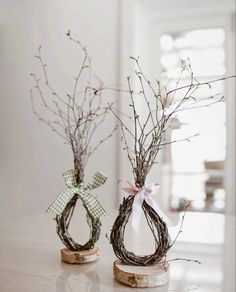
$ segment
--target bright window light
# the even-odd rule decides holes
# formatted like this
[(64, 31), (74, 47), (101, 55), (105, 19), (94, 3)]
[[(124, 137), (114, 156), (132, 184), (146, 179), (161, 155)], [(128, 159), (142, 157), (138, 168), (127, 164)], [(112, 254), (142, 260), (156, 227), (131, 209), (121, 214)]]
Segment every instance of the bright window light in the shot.
[[(174, 143), (168, 146), (167, 164), (171, 166), (167, 175), (171, 177), (169, 189), (170, 193), (170, 205), (172, 209), (181, 211), (184, 205), (184, 199), (191, 202), (192, 211), (219, 212), (223, 212), (225, 204), (224, 200), (223, 177), (223, 166), (225, 158), (226, 136), (226, 112), (224, 103), (220, 102), (208, 107), (201, 107), (188, 111), (181, 112), (177, 117), (180, 128), (171, 130), (170, 136), (172, 141), (179, 140), (193, 135), (199, 132), (199, 135), (193, 139), (191, 143)], [(169, 80), (175, 81), (179, 73), (179, 68), (183, 60), (189, 59), (191, 64), (192, 71), (199, 81), (217, 79), (225, 74), (225, 31), (221, 28), (213, 28), (211, 29), (202, 29), (173, 33), (164, 34), (160, 40), (161, 56), (160, 61), (162, 68), (162, 81), (168, 85)], [(208, 88), (201, 87), (195, 94), (195, 98), (199, 99), (200, 105), (206, 105), (206, 101), (203, 103), (202, 99), (206, 98), (209, 94)], [(211, 94), (224, 94), (224, 82), (219, 82), (215, 84)], [(180, 82), (181, 86), (185, 85), (190, 81), (183, 75)]]

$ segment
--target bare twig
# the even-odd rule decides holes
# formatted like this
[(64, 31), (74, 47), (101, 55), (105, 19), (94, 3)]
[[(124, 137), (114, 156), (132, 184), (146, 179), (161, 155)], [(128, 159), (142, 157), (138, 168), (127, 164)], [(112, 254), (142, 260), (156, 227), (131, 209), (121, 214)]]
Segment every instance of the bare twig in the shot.
[[(216, 95), (201, 99), (196, 99), (193, 94), (203, 86), (207, 86), (210, 90), (215, 82), (223, 81), (227, 79), (235, 77), (235, 76), (224, 77), (209, 81), (199, 82), (195, 77), (192, 71), (191, 65), (188, 59), (185, 63), (183, 60), (179, 75), (175, 84), (174, 89), (169, 90), (165, 87), (161, 88), (161, 82), (155, 79), (155, 85), (147, 78), (142, 69), (139, 62), (139, 58), (130, 57), (138, 68), (134, 70), (134, 74), (140, 87), (140, 90), (134, 91), (131, 86), (130, 77), (128, 77), (128, 89), (131, 102), (130, 106), (133, 124), (129, 127), (117, 113), (112, 108), (111, 111), (119, 121), (121, 128), (123, 140), (125, 145), (124, 149), (127, 150), (127, 154), (132, 167), (136, 186), (142, 188), (145, 183), (147, 175), (154, 164), (158, 153), (165, 145), (183, 141), (189, 141), (198, 135), (197, 134), (177, 140), (165, 142), (167, 132), (171, 125), (171, 120), (180, 112), (208, 106), (224, 101), (224, 98), (220, 95)], [(137, 102), (135, 98), (137, 94), (142, 97), (146, 106), (147, 113), (144, 116), (142, 108), (139, 112)], [(189, 75), (189, 85), (179, 86), (182, 76), (186, 70)], [(201, 104), (201, 100), (207, 102), (207, 104)], [(144, 117), (144, 123), (141, 123), (141, 117)], [(132, 139), (128, 139), (129, 135)]]
[[(107, 107), (102, 106), (102, 93), (106, 90), (117, 90), (108, 86), (104, 86), (103, 82), (97, 77), (98, 85), (92, 84), (92, 73), (91, 60), (85, 47), (68, 32), (67, 35), (70, 41), (76, 44), (83, 53), (83, 59), (76, 75), (72, 90), (63, 97), (59, 95), (51, 84), (48, 76), (47, 67), (42, 55), (42, 46), (39, 47), (36, 57), (39, 62), (42, 72), (43, 77), (42, 82), (33, 72), (31, 75), (34, 81), (34, 87), (41, 102), (40, 106), (47, 110), (48, 114), (51, 114), (56, 118), (52, 121), (45, 119), (37, 108), (34, 103), (34, 93), (32, 89), (30, 93), (33, 111), (39, 120), (48, 126), (52, 131), (56, 133), (70, 145), (74, 159), (74, 168), (77, 174), (76, 178), (78, 183), (83, 181), (84, 169), (89, 157), (106, 141), (111, 138), (117, 127), (113, 128), (110, 133), (101, 138), (98, 143), (94, 143), (96, 131), (101, 127), (109, 110)], [(87, 83), (81, 80), (86, 72)], [(112, 103), (109, 107), (112, 108)]]

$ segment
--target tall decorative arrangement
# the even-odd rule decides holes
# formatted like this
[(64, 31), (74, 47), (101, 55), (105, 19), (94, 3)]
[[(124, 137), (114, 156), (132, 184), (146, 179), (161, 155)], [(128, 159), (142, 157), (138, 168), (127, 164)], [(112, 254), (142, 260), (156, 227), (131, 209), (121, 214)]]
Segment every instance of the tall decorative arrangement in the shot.
[[(157, 182), (147, 186), (146, 181), (147, 177), (156, 162), (158, 154), (165, 145), (182, 141), (190, 141), (196, 134), (190, 137), (185, 137), (178, 141), (168, 141), (166, 133), (172, 125), (172, 121), (179, 112), (193, 109), (204, 106), (195, 97), (197, 90), (204, 86), (211, 88), (212, 83), (227, 79), (222, 78), (205, 82), (200, 82), (194, 77), (189, 60), (182, 62), (179, 75), (172, 88), (162, 87), (160, 82), (156, 79), (153, 83), (147, 78), (142, 69), (138, 58), (131, 57), (135, 64), (135, 68), (134, 75), (127, 78), (130, 101), (129, 105), (132, 118), (132, 123), (128, 123), (123, 117), (120, 117), (111, 107), (110, 109), (116, 117), (119, 123), (121, 131), (121, 137), (133, 174), (134, 184), (127, 182), (127, 186), (122, 188), (128, 196), (124, 198), (122, 203), (119, 208), (119, 212), (111, 231), (110, 239), (114, 252), (118, 259), (114, 263), (114, 274), (116, 279), (120, 282), (133, 287), (152, 287), (164, 285), (168, 282), (168, 274), (169, 264), (167, 258), (167, 252), (172, 247), (181, 231), (184, 216), (183, 215), (181, 226), (176, 238), (172, 241), (169, 235), (167, 226), (169, 222), (167, 217), (154, 200), (151, 195), (155, 194), (158, 186)], [(127, 250), (124, 243), (125, 228), (130, 218), (132, 226), (136, 231), (142, 232), (139, 228), (140, 216), (143, 211), (148, 225), (153, 235), (155, 246), (155, 250), (153, 254), (141, 256)], [(207, 106), (224, 101), (224, 97), (220, 95), (215, 95), (200, 100), (207, 101)], [(189, 79), (186, 85), (181, 85), (181, 78), (184, 73)], [(136, 101), (142, 102), (141, 110)]]
[[(57, 92), (51, 84), (48, 77), (47, 66), (43, 59), (41, 46), (38, 49), (37, 58), (41, 67), (43, 78), (39, 78), (36, 74), (30, 73), (34, 81), (34, 86), (30, 91), (33, 112), (39, 120), (45, 124), (55, 133), (59, 135), (70, 148), (72, 152), (74, 164), (73, 169), (66, 171), (63, 175), (66, 186), (65, 190), (60, 193), (56, 199), (49, 207), (46, 212), (56, 212), (56, 225), (57, 233), (63, 243), (67, 248), (61, 250), (62, 260), (69, 263), (82, 263), (96, 260), (99, 256), (99, 251), (95, 244), (99, 238), (101, 225), (100, 217), (106, 214), (104, 209), (97, 200), (90, 192), (94, 189), (99, 187), (106, 182), (107, 177), (100, 172), (96, 172), (87, 185), (84, 180), (84, 173), (87, 162), (94, 153), (106, 140), (110, 138), (116, 129), (115, 127), (101, 139), (96, 142), (95, 135), (109, 113), (109, 108), (105, 106), (102, 97), (103, 83), (96, 77), (96, 85), (92, 72), (91, 60), (85, 47), (76, 39), (72, 38), (69, 30), (67, 36), (79, 49), (83, 54), (82, 62), (77, 74), (74, 79), (74, 83), (73, 87), (69, 92), (62, 96)], [(87, 222), (90, 229), (90, 236), (88, 240), (85, 244), (78, 244), (72, 237), (69, 232), (69, 227), (78, 199), (82, 201), (84, 207), (87, 213)], [(49, 119), (45, 118), (39, 108), (44, 110), (44, 115), (49, 114)]]

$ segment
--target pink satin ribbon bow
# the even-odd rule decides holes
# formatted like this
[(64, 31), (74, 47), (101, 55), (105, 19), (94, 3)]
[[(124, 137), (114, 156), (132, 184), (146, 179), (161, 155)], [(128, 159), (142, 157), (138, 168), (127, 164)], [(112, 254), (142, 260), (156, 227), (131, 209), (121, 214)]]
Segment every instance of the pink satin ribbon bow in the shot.
[(142, 207), (144, 200), (145, 200), (147, 204), (151, 206), (160, 217), (164, 220), (167, 225), (171, 225), (172, 223), (165, 213), (162, 211), (156, 202), (151, 196), (157, 193), (157, 189), (159, 185), (154, 183), (147, 185), (140, 189), (131, 183), (127, 181), (128, 187), (124, 187), (122, 188), (124, 191), (130, 195), (134, 196), (134, 200), (133, 204), (132, 213), (131, 224), (133, 228), (137, 233), (139, 228), (141, 217)]

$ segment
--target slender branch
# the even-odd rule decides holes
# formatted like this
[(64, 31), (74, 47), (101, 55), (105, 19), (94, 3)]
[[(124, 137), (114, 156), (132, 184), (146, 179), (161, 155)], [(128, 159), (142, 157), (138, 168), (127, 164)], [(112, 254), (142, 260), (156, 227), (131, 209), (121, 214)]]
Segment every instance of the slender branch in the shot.
[(174, 92), (176, 92), (183, 89), (189, 88), (190, 86), (195, 87), (197, 87), (207, 85), (211, 90), (211, 84), (221, 81), (224, 81), (229, 79), (234, 78), (236, 77), (236, 75), (230, 75), (232, 76), (223, 77), (215, 79), (210, 81), (204, 82), (199, 82), (195, 84), (187, 85), (179, 87), (169, 91), (168, 93), (167, 91), (167, 95), (169, 95)]
[(201, 262), (197, 260), (190, 259), (184, 258), (179, 258), (181, 257), (177, 258), (168, 260), (165, 261), (167, 262), (180, 261), (178, 260), (182, 261), (193, 262), (200, 264), (201, 264)]
[(187, 141), (188, 142), (192, 142), (189, 140), (195, 137), (199, 136), (199, 133), (196, 134), (191, 136), (190, 136), (186, 138), (175, 140), (159, 144), (159, 146), (162, 146), (172, 144), (178, 142)]

